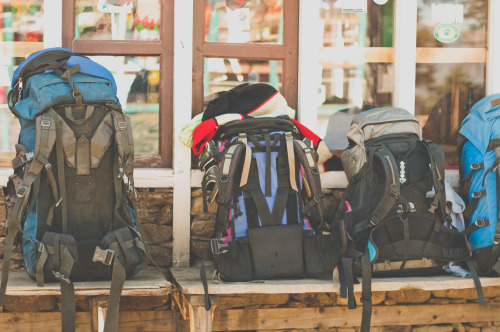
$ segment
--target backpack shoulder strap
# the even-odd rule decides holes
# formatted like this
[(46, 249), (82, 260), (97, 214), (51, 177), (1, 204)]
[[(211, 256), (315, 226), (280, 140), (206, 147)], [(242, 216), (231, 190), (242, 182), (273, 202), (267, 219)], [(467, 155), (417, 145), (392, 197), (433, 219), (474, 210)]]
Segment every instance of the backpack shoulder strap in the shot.
[(385, 193), (377, 206), (374, 210), (370, 219), (369, 228), (378, 225), (382, 219), (386, 216), (400, 197), (400, 184), (398, 180), (399, 176), (399, 172), (394, 157), (387, 147), (384, 144), (377, 146), (373, 152), (374, 156), (378, 156), (380, 158), (383, 168), (386, 180), (386, 184)]
[[(304, 185), (307, 195), (310, 199), (306, 203), (304, 207), (306, 215), (309, 215), (310, 210), (314, 207), (317, 213), (319, 219), (317, 225), (321, 229), (328, 230), (329, 226), (324, 219), (324, 208), (322, 203), (322, 199), (324, 195), (322, 191), (319, 171), (313, 149), (309, 147), (301, 140), (294, 140), (293, 143), (295, 154), (299, 162), (304, 167)], [(295, 167), (295, 161), (293, 161), (293, 170)], [(290, 153), (289, 155), (289, 162), (290, 160)]]

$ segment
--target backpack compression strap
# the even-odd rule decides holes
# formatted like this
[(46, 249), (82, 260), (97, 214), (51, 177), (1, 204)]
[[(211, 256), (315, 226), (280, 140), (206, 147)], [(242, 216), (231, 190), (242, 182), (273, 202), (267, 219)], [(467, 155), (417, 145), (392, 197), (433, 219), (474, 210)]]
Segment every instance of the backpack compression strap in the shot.
[(9, 231), (6, 238), (4, 253), (4, 257), (2, 263), (2, 273), (0, 289), (0, 306), (3, 306), (4, 301), (9, 269), (11, 253), (16, 235), (21, 230), (21, 223), (27, 210), (29, 201), (35, 200), (38, 193), (35, 187), (39, 186), (33, 186), (39, 179), (42, 169), (46, 170), (51, 188), (57, 202), (57, 191), (51, 165), (48, 160), (56, 139), (56, 124), (48, 113), (44, 113), (36, 118), (36, 143), (33, 158), (27, 162), (27, 170), (24, 177), (22, 185), (18, 189), (16, 193), (17, 198), (12, 213), (12, 225), (9, 225)]
[(317, 213), (318, 219), (319, 217), (318, 227), (326, 229), (323, 230), (328, 230), (329, 226), (324, 220), (322, 200), (324, 195), (322, 191), (319, 172), (314, 154), (314, 150), (306, 145), (303, 141), (298, 140), (294, 140), (294, 150), (299, 162), (304, 167), (304, 186), (309, 189), (308, 195), (311, 199), (304, 205), (304, 214), (310, 216), (310, 210), (314, 207)]
[(424, 140), (423, 142), (429, 154), (430, 159), (431, 163), (431, 171), (433, 178), (435, 193), (435, 195), (429, 211), (434, 214), (437, 208), (439, 207), (442, 213), (442, 217), (446, 216), (446, 202), (444, 180), (444, 165), (445, 161), (444, 154), (439, 146), (429, 141)]
[(112, 109), (111, 111), (113, 116), (113, 121), (115, 129), (115, 138), (118, 148), (118, 153), (121, 160), (124, 172), (133, 188), (134, 184), (133, 174), (134, 166), (134, 147), (131, 123), (129, 117), (125, 116), (122, 112), (118, 111), (118, 108), (114, 105), (108, 104), (106, 105)]

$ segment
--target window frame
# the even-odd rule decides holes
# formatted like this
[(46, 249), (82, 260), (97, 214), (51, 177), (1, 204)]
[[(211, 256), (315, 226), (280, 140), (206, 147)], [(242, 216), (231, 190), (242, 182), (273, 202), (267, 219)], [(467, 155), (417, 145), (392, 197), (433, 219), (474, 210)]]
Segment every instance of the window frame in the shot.
[(298, 59), (299, 27), (297, 23), (299, 18), (299, 4), (300, 0), (283, 0), (283, 44), (255, 44), (216, 42), (205, 42), (205, 0), (194, 1), (193, 53), (193, 115), (197, 115), (203, 111), (204, 96), (203, 91), (204, 58), (234, 58), (248, 60), (273, 60), (282, 61), (282, 87), (281, 92), (287, 101), (288, 105), (293, 109), (297, 109), (298, 89), (297, 90), (298, 74)]
[(62, 42), (62, 46), (69, 49), (78, 54), (91, 55), (124, 56), (157, 56), (160, 60), (160, 67), (159, 102), (159, 155), (136, 155), (135, 163), (137, 168), (146, 167), (154, 167), (171, 168), (173, 163), (173, 148), (174, 138), (172, 134), (173, 130), (173, 88), (174, 54), (173, 50), (174, 38), (174, 0), (162, 0), (161, 4), (160, 27), (160, 40), (156, 41), (121, 40), (75, 40), (75, 29), (76, 1), (62, 1)]

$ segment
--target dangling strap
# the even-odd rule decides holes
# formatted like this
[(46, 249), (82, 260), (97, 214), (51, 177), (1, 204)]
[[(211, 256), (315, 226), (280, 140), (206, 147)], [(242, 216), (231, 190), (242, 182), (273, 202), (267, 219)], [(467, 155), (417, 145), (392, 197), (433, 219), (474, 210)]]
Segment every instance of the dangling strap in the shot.
[(272, 194), (271, 189), (271, 143), (269, 134), (264, 134), (265, 145), (266, 157), (266, 161), (265, 182), (265, 196), (270, 198)]
[(468, 268), (471, 273), (472, 278), (474, 282), (478, 298), (479, 304), (485, 304), (485, 301), (483, 292), (481, 284), (478, 276), (476, 267), (474, 261), (470, 258), (469, 257), (466, 261)]
[(291, 132), (286, 132), (285, 135), (286, 148), (287, 152), (289, 170), (290, 174), (290, 181), (291, 187), (295, 192), (299, 192), (297, 185), (296, 178), (295, 159), (294, 146), (293, 142), (294, 140)]
[(200, 268), (200, 276), (202, 283), (204, 291), (204, 306), (207, 311), (209, 311), (210, 310), (212, 305), (211, 302), (208, 292), (208, 285), (206, 273), (205, 263), (208, 250), (209, 246), (207, 246)]
[(357, 308), (357, 305), (356, 300), (354, 294), (354, 281), (353, 268), (352, 270), (353, 264), (353, 258), (349, 257), (342, 257), (342, 263), (343, 271), (345, 275), (345, 280), (347, 288), (348, 306), (349, 309), (353, 309)]
[[(112, 275), (110, 291), (107, 310), (104, 327), (104, 331), (111, 332), (118, 331), (119, 307), (121, 295), (126, 276), (126, 272), (124, 267), (117, 256), (124, 255), (126, 251), (128, 254), (128, 248), (122, 248), (119, 242), (114, 242), (108, 247), (115, 252)], [(118, 240), (120, 235), (116, 233)]]
[(370, 251), (366, 250), (361, 258), (362, 272), (362, 294), (361, 301), (363, 305), (361, 327), (361, 332), (369, 332), (370, 330), (372, 310), (372, 301), (371, 278), (371, 269), (369, 252)]
[(62, 331), (75, 331), (75, 296), (74, 287), (73, 283), (69, 279), (70, 274), (72, 268), (74, 264), (74, 260), (68, 248), (63, 245), (60, 249), (60, 253), (62, 261), (61, 267), (59, 272), (62, 277), (60, 278), (61, 296), (61, 311), (62, 327)]

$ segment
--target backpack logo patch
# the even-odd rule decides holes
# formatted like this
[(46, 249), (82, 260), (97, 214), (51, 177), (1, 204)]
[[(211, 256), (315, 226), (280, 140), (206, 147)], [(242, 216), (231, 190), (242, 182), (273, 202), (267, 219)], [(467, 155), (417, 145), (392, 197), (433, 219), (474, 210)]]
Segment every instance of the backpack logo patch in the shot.
[(407, 181), (406, 176), (405, 164), (404, 161), (401, 161), (400, 164), (400, 177), (399, 179), (401, 184), (403, 184)]

